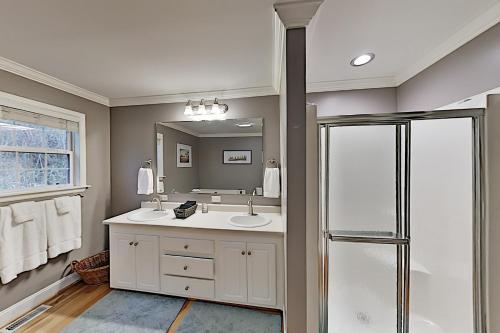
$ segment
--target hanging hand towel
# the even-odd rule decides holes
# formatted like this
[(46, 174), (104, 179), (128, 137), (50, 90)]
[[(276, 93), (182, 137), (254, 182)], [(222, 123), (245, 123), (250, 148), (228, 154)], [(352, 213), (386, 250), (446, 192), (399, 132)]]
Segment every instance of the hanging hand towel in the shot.
[(43, 264), (47, 263), (47, 236), (46, 229), (45, 212), (43, 203), (34, 202), (29, 205), (29, 211), (33, 217), (32, 221), (25, 223), (13, 223), (13, 216), (12, 209), (8, 206), (0, 208), (0, 279), (4, 285), (16, 278), (19, 273), (26, 271), (32, 270)]
[(279, 168), (266, 168), (265, 170), (264, 181), (264, 190), (263, 188), (264, 197), (271, 198), (279, 198), (280, 196), (280, 172)]
[(55, 200), (44, 201), (47, 223), (48, 258), (53, 258), (59, 255), (81, 247), (81, 199), (78, 195), (72, 197), (68, 197), (70, 210), (67, 214), (60, 215), (57, 210)]
[(54, 201), (57, 211), (58, 215), (62, 215), (66, 214), (70, 212), (72, 208), (72, 199), (68, 196), (62, 196), (64, 197), (55, 198)]
[(12, 210), (13, 218), (15, 223), (22, 223), (32, 221), (34, 218), (33, 214), (32, 207), (34, 203), (33, 201), (29, 202), (25, 202), (9, 205)]
[(153, 174), (152, 169), (148, 168), (140, 168), (138, 174), (138, 189), (137, 194), (144, 194), (148, 195), (153, 193), (154, 192), (153, 183)]

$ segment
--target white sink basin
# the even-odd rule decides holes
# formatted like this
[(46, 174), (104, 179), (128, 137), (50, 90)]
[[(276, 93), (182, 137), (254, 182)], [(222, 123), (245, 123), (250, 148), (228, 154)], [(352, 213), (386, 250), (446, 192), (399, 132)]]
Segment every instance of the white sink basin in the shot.
[(252, 228), (259, 227), (267, 225), (271, 223), (271, 219), (263, 216), (261, 215), (256, 215), (252, 216), (248, 215), (240, 215), (236, 216), (232, 216), (229, 220), (229, 223), (234, 226), (249, 228)]
[(128, 219), (132, 221), (141, 222), (151, 221), (158, 220), (164, 218), (168, 216), (168, 214), (166, 211), (152, 210), (148, 210), (146, 211), (142, 211), (132, 214), (128, 216)]

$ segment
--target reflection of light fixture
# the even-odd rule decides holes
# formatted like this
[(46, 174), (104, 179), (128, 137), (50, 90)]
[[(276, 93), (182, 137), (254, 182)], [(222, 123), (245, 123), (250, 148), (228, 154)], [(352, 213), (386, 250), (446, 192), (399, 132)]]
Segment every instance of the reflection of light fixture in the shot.
[(204, 100), (202, 99), (198, 107), (196, 114), (203, 115), (207, 113), (207, 110), (204, 103)]
[(198, 105), (195, 105), (189, 101), (187, 102), (184, 113), (186, 116), (190, 116), (194, 118), (194, 120), (207, 120), (224, 119), (224, 115), (228, 110), (228, 105), (219, 103), (217, 97), (211, 105), (210, 104), (206, 104), (203, 98)]
[(371, 53), (365, 53), (367, 54), (363, 54), (351, 60), (350, 64), (355, 67), (357, 67), (365, 65), (372, 61), (375, 57), (375, 54)]
[(243, 123), (241, 124), (236, 124), (237, 127), (244, 128), (252, 127), (253, 125), (253, 123)]
[(192, 115), (194, 114), (192, 106), (191, 101), (189, 100), (186, 105), (184, 113), (186, 115)]

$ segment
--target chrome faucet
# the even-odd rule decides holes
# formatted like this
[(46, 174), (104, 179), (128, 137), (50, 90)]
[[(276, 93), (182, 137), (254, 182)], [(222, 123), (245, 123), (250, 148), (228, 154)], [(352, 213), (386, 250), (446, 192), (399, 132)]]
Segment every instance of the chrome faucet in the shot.
[(254, 213), (253, 206), (253, 196), (255, 196), (256, 192), (255, 190), (254, 190), (251, 197), (250, 198), (247, 203), (248, 207), (248, 215), (251, 216), (255, 216), (258, 214)]
[(162, 204), (160, 199), (158, 197), (154, 197), (151, 201), (152, 203), (157, 202), (157, 206), (158, 205), (156, 210), (160, 211), (164, 210), (162, 208)]

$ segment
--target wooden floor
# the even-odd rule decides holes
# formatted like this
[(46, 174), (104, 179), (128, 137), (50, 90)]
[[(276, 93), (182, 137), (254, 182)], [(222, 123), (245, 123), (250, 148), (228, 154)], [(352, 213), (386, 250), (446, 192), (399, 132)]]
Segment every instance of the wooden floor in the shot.
[[(111, 291), (108, 285), (96, 286), (90, 286), (79, 282), (64, 290), (54, 297), (43, 303), (52, 307), (41, 315), (19, 329), (16, 333), (58, 333), (66, 326), (89, 308), (99, 300)], [(179, 327), (194, 301), (187, 298), (182, 308), (166, 333), (175, 333)]]

